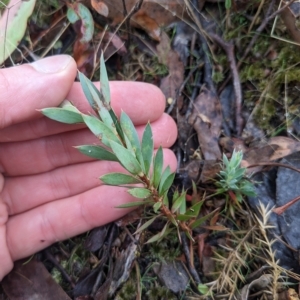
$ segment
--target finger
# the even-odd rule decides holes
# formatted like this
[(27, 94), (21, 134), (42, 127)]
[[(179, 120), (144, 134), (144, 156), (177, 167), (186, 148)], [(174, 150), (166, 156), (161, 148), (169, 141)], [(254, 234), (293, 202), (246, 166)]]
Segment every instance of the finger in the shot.
[[(99, 140), (87, 130), (79, 130), (52, 136), (41, 139), (11, 143), (2, 143), (0, 155), (0, 171), (10, 176), (36, 174), (54, 169), (59, 167), (92, 160), (79, 152), (74, 146), (99, 143)], [(167, 115), (163, 115), (160, 119), (152, 123), (154, 145), (157, 149), (160, 146), (167, 148), (171, 146), (176, 139), (177, 135), (176, 125), (172, 118)], [(141, 137), (144, 126), (139, 126), (138, 131)]]
[[(3, 190), (0, 197), (7, 206), (10, 215), (15, 215), (54, 200), (70, 197), (84, 192), (88, 190), (102, 185), (99, 177), (106, 174), (114, 172), (124, 172), (124, 170), (117, 162), (97, 161), (87, 163), (77, 164), (57, 169), (52, 171), (37, 175), (14, 177), (7, 179)], [(171, 170), (175, 171), (177, 162), (174, 153), (168, 149), (164, 149), (164, 166), (170, 166)]]
[(39, 117), (40, 113), (35, 110), (50, 106), (56, 106), (63, 101), (67, 95), (73, 83), (76, 73), (76, 63), (69, 55), (62, 55), (45, 58), (31, 64), (26, 64), (19, 66), (0, 70), (0, 93), (1, 97), (0, 102), (0, 129), (18, 123), (26, 121), (34, 117)]
[[(7, 247), (6, 246), (7, 243), (6, 238), (6, 223), (8, 219), (8, 209), (7, 205), (3, 202), (1, 202), (1, 195), (0, 197), (0, 249), (0, 260), (1, 264), (0, 271), (0, 283), (5, 274), (6, 274), (11, 270), (13, 266), (13, 262), (10, 256), (10, 254)], [(4, 186), (4, 179), (2, 175), (0, 173), (0, 192), (1, 192)]]
[[(165, 105), (165, 98), (160, 89), (153, 85), (140, 82), (110, 82), (112, 105), (118, 117), (123, 109), (130, 117), (135, 125), (140, 125), (145, 124), (149, 121), (152, 122), (160, 118), (164, 111)], [(78, 129), (79, 128), (83, 128), (83, 125), (68, 125), (52, 121), (47, 118), (44, 117), (36, 119), (30, 120), (21, 124), (16, 124), (7, 128), (0, 130), (0, 142), (29, 140), (45, 136)], [(81, 83), (75, 82), (66, 98), (70, 101), (81, 111), (85, 113), (90, 113), (92, 110), (82, 91), (80, 84)], [(52, 103), (44, 102), (44, 108), (54, 106)], [(41, 90), (37, 89), (35, 92), (36, 96)], [(41, 93), (40, 95), (41, 99), (43, 96)]]
[(7, 243), (12, 259), (15, 260), (28, 256), (58, 241), (64, 240), (89, 230), (95, 227), (103, 225), (119, 218), (129, 212), (129, 209), (121, 209), (115, 207), (122, 204), (135, 201), (126, 191), (126, 189), (106, 186), (100, 186), (79, 195), (45, 204), (34, 209), (15, 216), (11, 217), (7, 223)]

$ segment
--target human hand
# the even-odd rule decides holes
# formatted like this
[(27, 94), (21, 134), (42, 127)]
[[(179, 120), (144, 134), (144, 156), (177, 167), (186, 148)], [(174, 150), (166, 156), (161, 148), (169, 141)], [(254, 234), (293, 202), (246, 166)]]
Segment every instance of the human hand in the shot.
[[(30, 65), (26, 65), (0, 70), (0, 231), (0, 281), (13, 268), (13, 261), (26, 257), (58, 241), (63, 240), (115, 220), (128, 213), (128, 209), (119, 209), (115, 207), (134, 200), (123, 188), (102, 185), (98, 178), (106, 173), (122, 171), (121, 167), (116, 163), (104, 161), (95, 161), (81, 154), (73, 146), (97, 142), (94, 136), (82, 125), (68, 125), (55, 122), (43, 117), (37, 109), (58, 106), (65, 98), (69, 100), (80, 110), (85, 113), (92, 111), (81, 90), (80, 83), (73, 83), (76, 73), (76, 63), (68, 56), (63, 55), (44, 59)], [(165, 102), (160, 90), (149, 84), (133, 82), (111, 82), (112, 105), (118, 116), (122, 109), (129, 115), (141, 136), (146, 123), (150, 121), (152, 126), (155, 149), (162, 145), (165, 149), (174, 143), (177, 134), (176, 123), (167, 115), (163, 114)], [(172, 151), (164, 149), (165, 164), (175, 171), (176, 159)]]

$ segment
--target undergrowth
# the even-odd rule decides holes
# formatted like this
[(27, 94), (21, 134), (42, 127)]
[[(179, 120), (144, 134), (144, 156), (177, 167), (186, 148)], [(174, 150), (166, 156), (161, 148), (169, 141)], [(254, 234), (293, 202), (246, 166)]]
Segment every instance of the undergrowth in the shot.
[[(102, 55), (101, 60), (101, 88), (99, 92), (95, 87), (83, 74), (79, 74), (80, 81), (84, 92), (90, 104), (98, 116), (86, 115), (77, 110), (71, 103), (65, 101), (60, 108), (48, 108), (42, 110), (43, 114), (54, 120), (70, 124), (83, 122), (100, 139), (101, 145), (84, 145), (77, 147), (80, 152), (96, 159), (118, 161), (130, 174), (116, 173), (108, 174), (101, 177), (102, 182), (108, 185), (119, 186), (127, 186), (129, 194), (141, 200), (126, 204), (121, 207), (144, 206), (152, 207), (149, 217), (136, 231), (136, 234), (149, 229), (149, 226), (159, 219), (164, 221), (162, 229), (148, 239), (146, 243), (159, 243), (151, 249), (151, 256), (160, 260), (172, 261), (179, 255), (173, 242), (166, 237), (176, 237), (177, 231), (177, 241), (181, 242), (180, 232), (184, 232), (192, 244), (196, 241), (194, 232), (207, 225), (207, 220), (219, 220), (219, 207), (203, 216), (202, 209), (206, 196), (199, 198), (196, 185), (193, 185), (193, 193), (191, 205), (186, 203), (186, 191), (175, 190), (171, 196), (169, 191), (173, 183), (175, 174), (171, 172), (170, 168), (163, 169), (163, 152), (161, 146), (154, 156), (152, 133), (150, 123), (146, 126), (141, 143), (139, 140), (133, 124), (128, 116), (123, 112), (119, 121), (110, 106), (110, 93), (107, 75)], [(224, 210), (221, 215), (225, 213), (224, 223), (232, 229), (223, 226), (222, 230), (227, 230), (225, 242), (215, 249), (215, 271), (208, 275), (207, 281), (199, 286), (199, 291), (207, 296), (222, 295), (230, 299), (234, 299), (237, 293), (241, 293), (241, 287), (247, 283), (246, 275), (252, 272), (257, 266), (257, 259), (263, 259), (270, 267), (271, 283), (263, 287), (269, 293), (275, 295), (278, 291), (277, 285), (284, 273), (295, 277), (296, 275), (284, 270), (278, 266), (272, 246), (273, 241), (269, 240), (267, 231), (270, 227), (267, 222), (271, 211), (261, 205), (260, 209), (261, 217), (255, 217), (249, 209), (245, 210), (243, 200), (245, 196), (255, 196), (254, 184), (246, 177), (246, 169), (241, 167), (242, 153), (234, 151), (230, 160), (224, 155), (214, 194), (209, 196), (223, 195), (226, 200)], [(166, 246), (172, 247), (173, 255), (164, 251)], [(211, 230), (220, 230), (218, 226), (210, 226)], [(130, 289), (130, 281), (123, 289)], [(152, 298), (153, 289), (147, 297)], [(237, 224), (235, 219), (239, 220)]]

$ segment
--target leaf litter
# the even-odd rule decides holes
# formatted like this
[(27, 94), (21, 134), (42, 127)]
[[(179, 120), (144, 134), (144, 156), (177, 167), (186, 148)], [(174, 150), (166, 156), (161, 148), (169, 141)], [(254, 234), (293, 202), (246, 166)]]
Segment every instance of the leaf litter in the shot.
[[(213, 212), (212, 217), (193, 230), (194, 245), (183, 236), (180, 243), (177, 235), (171, 233), (158, 243), (146, 244), (147, 240), (166, 229), (165, 220), (156, 218), (143, 234), (133, 235), (137, 228), (151, 216), (151, 211), (138, 210), (139, 214), (119, 223), (120, 228), (113, 224), (65, 242), (61, 242), (38, 254), (34, 260), (24, 265), (16, 264), (15, 268), (2, 283), (2, 288), (10, 299), (21, 299), (15, 291), (17, 286), (29, 298), (43, 290), (34, 290), (19, 275), (25, 269), (29, 271), (22, 276), (39, 287), (46, 286), (48, 290), (43, 299), (76, 299), (162, 299), (207, 299), (211, 298), (244, 299), (251, 296), (257, 299), (286, 299), (298, 289), (294, 286), (299, 280), (299, 230), (297, 214), (299, 202), (285, 209), (282, 214), (274, 214), (274, 207), (280, 207), (298, 197), (299, 146), (297, 125), (300, 106), (297, 99), (299, 50), (292, 42), (297, 42), (297, 31), (277, 9), (292, 12), (297, 23), (296, 12), (298, 1), (288, 1), (277, 7), (274, 1), (261, 1), (261, 6), (255, 1), (229, 1), (218, 3), (211, 1), (141, 1), (135, 10), (136, 0), (120, 2), (110, 1), (85, 1), (79, 3), (51, 1), (35, 10), (29, 22), (28, 30), (17, 51), (5, 62), (5, 66), (30, 61), (34, 55), (42, 57), (47, 54), (70, 53), (75, 57), (79, 68), (88, 78), (98, 73), (100, 52), (104, 50), (111, 78), (147, 81), (159, 85), (166, 96), (167, 110), (177, 122), (179, 133), (178, 143), (173, 147), (179, 162), (173, 193), (182, 188), (188, 189), (187, 200), (193, 205), (204, 199), (198, 219)], [(244, 153), (242, 164), (251, 173), (257, 196), (248, 196), (240, 204), (232, 193), (217, 195), (215, 185), (219, 178), (222, 152), (230, 158), (234, 149), (241, 149)], [(67, 18), (72, 24), (60, 31), (66, 10), (76, 12)], [(172, 287), (172, 283), (180, 280), (189, 275), (189, 283)], [(242, 87), (242, 103), (238, 102), (237, 85)], [(275, 42), (270, 36), (271, 31), (281, 37)], [(43, 21), (42, 8), (51, 20)], [(50, 279), (49, 272), (66, 291)], [(232, 55), (239, 61), (237, 65), (232, 64)], [(47, 255), (48, 250), (57, 262)], [(129, 11), (136, 11), (128, 19)], [(229, 49), (233, 44), (235, 52)], [(45, 261), (45, 268), (39, 261)], [(115, 31), (122, 22), (122, 27)]]

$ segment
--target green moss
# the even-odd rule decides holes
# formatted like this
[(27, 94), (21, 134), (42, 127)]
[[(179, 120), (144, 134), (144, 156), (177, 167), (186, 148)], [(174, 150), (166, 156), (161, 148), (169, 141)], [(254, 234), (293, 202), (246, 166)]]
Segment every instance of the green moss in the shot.
[(162, 300), (174, 300), (178, 299), (173, 293), (166, 288), (165, 287), (157, 286), (152, 288), (146, 293), (146, 294), (149, 300), (155, 300), (159, 299)]
[(224, 75), (223, 73), (219, 71), (215, 71), (214, 73), (213, 71), (212, 78), (215, 83), (219, 83), (223, 81), (224, 79)]
[(136, 284), (137, 284), (133, 279), (129, 279), (122, 287), (120, 291), (118, 293), (115, 299), (118, 300), (135, 300), (137, 295), (137, 288)]
[(149, 255), (151, 259), (163, 261), (172, 261), (176, 259), (180, 254), (181, 253), (176, 234), (176, 232), (169, 234), (167, 238), (163, 239), (160, 243), (155, 243), (149, 244)]

